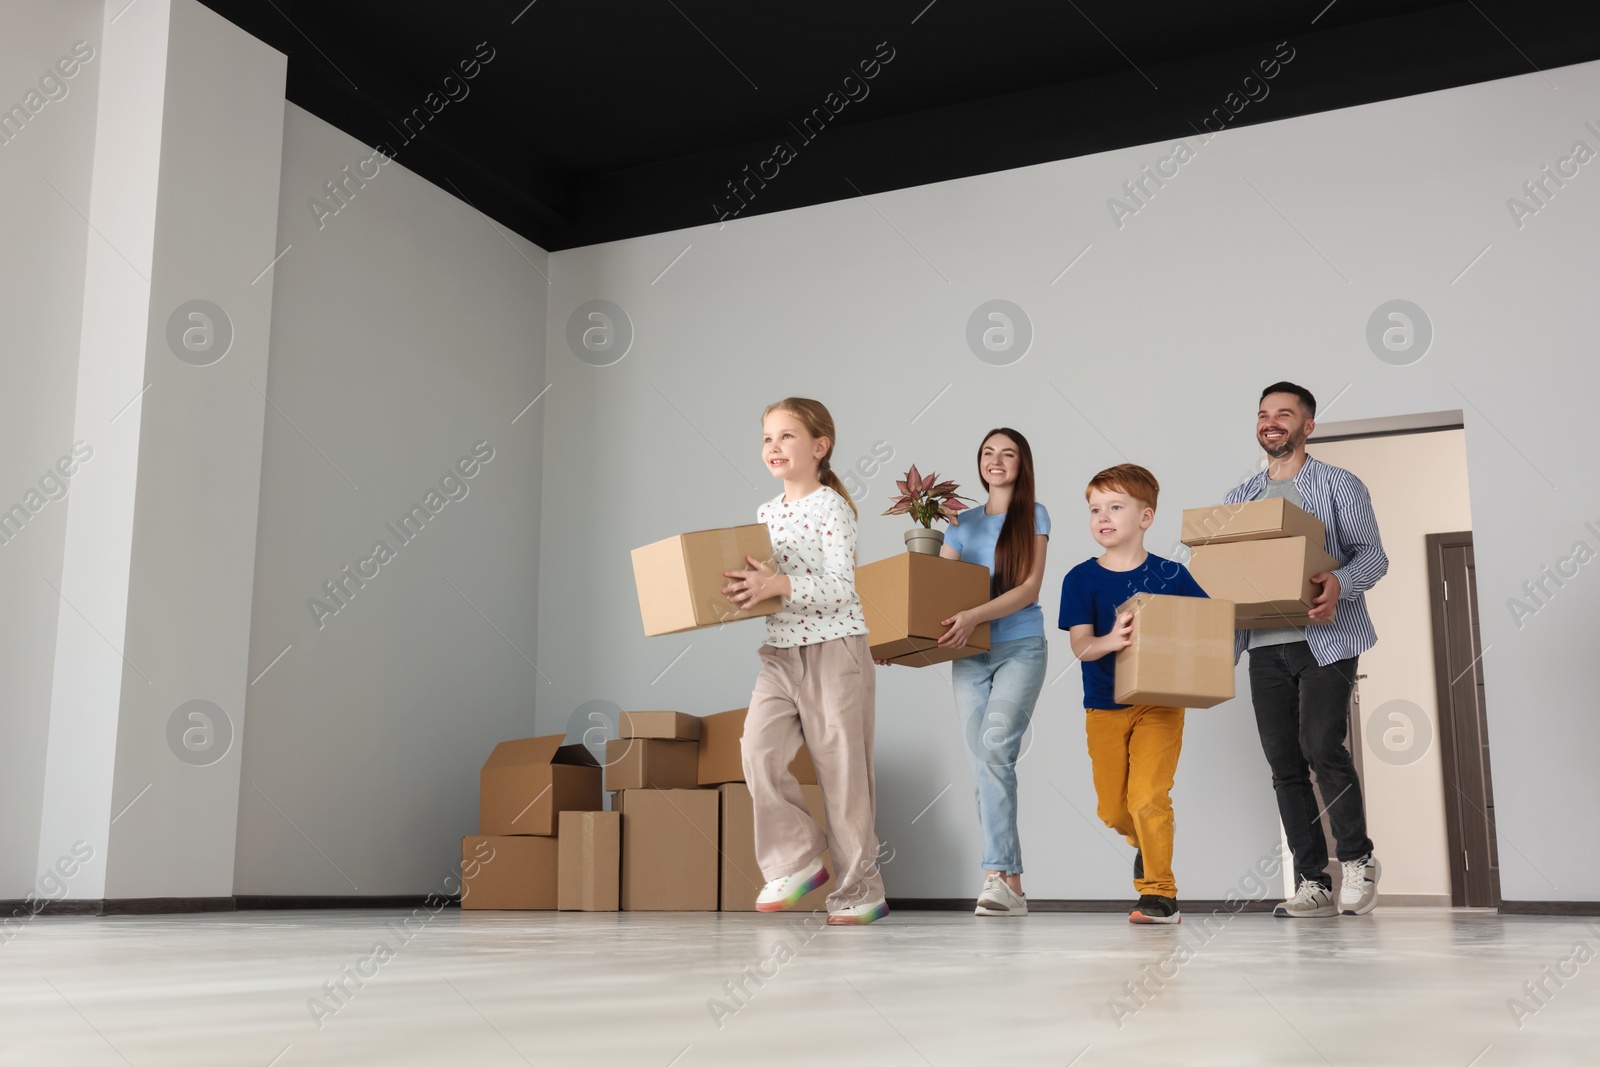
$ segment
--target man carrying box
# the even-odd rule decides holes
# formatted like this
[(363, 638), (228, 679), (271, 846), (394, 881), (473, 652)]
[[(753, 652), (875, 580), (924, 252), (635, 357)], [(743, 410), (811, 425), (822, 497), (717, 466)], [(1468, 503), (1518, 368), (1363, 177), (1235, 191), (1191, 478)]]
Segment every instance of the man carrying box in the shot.
[[(1282, 381), (1264, 389), (1258, 410), (1257, 439), (1269, 458), (1267, 468), (1227, 494), (1227, 504), (1281, 496), (1324, 523), (1326, 551), (1339, 563), (1338, 568), (1311, 577), (1320, 590), (1309, 611), (1310, 625), (1238, 630), (1236, 634), (1235, 659), (1249, 648), (1251, 689), (1259, 736), (1271, 771), (1282, 823), (1294, 860), (1298, 891), (1274, 910), (1280, 917), (1320, 917), (1367, 914), (1375, 907), (1380, 867), (1367, 834), (1361, 788), (1346, 741), (1349, 703), (1360, 654), (1377, 642), (1363, 594), (1385, 575), (1388, 566), (1368, 491), (1355, 474), (1308, 457), (1304, 444), (1315, 428), (1316, 399), (1306, 388)], [(1342, 867), (1342, 883), (1336, 899), (1326, 869), (1329, 859), (1321, 820), (1308, 769), (1316, 770)]]

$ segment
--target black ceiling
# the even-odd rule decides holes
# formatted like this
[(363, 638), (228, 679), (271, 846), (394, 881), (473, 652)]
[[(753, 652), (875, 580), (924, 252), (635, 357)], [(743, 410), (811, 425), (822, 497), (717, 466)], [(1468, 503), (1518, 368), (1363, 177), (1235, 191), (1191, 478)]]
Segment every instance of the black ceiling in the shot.
[[(1230, 128), (1600, 59), (1600, 4), (1592, 0), (1054, 0), (811, 0), (558, 0), (428, 3), (417, 0), (202, 0), (211, 8), (289, 56), (287, 98), (368, 144), (392, 149), (399, 161), (550, 251), (706, 223), (740, 207), (727, 186), (763, 169), (772, 180), (743, 185), (746, 216), (1185, 136), (1228, 103)], [(1245, 81), (1285, 40), (1293, 60), (1249, 88), (1259, 99), (1243, 105)], [(766, 163), (782, 140), (793, 158)], [(829, 120), (800, 128), (816, 108)]]

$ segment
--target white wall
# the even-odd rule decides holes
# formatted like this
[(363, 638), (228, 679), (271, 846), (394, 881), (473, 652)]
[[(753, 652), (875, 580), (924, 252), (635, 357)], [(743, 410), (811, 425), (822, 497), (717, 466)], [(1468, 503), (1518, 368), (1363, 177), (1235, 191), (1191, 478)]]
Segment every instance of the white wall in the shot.
[[(1368, 595), (1368, 608), (1382, 626), (1382, 640), (1360, 659), (1363, 736), (1350, 739), (1351, 748), (1361, 744), (1369, 833), (1383, 860), (1383, 890), (1448, 904), (1451, 888), (1447, 844), (1426, 536), (1471, 529), (1465, 432), (1456, 430), (1321, 443), (1313, 437), (1309, 450), (1316, 458), (1353, 471), (1370, 489), (1390, 564), (1388, 575)], [(1400, 732), (1384, 743), (1385, 731), (1404, 728), (1410, 722), (1410, 736)], [(1514, 714), (1514, 709), (1490, 707), (1490, 718)], [(1376, 736), (1368, 732), (1377, 718)]]
[[(372, 150), (291, 104), (286, 109), (278, 248), (290, 248), (276, 266), (251, 653), (234, 893), (247, 894), (372, 894), (436, 892), (459, 858), (459, 836), (476, 832), (477, 769), (496, 741), (533, 733), (537, 617), (542, 425), (549, 395), (512, 423), (543, 387), (547, 254), (405, 169), (404, 160), (360, 166)], [(482, 440), (494, 454), (408, 545), (388, 530)], [(397, 553), (336, 614), (316, 620), (306, 604), (331, 580), (370, 555), (380, 539)], [(308, 203), (346, 168), (377, 177), (347, 187), (345, 206), (318, 221)], [(582, 454), (584, 441), (559, 446), (564, 462)]]
[[(10, 127), (0, 141), (0, 195), (11, 208), (0, 213), (0, 320), (4, 329), (3, 387), (0, 391), (0, 509), (7, 511), (32, 497), (33, 512), (19, 533), (10, 525), (0, 546), (0, 601), (8, 606), (0, 628), (0, 723), (5, 739), (0, 752), (0, 899), (21, 898), (34, 888), (57, 615), (62, 559), (71, 483), (62, 499), (54, 479), (42, 491), (39, 482), (72, 447), (74, 399), (87, 248), (95, 240), (79, 212), (87, 212), (97, 113), (98, 60), (83, 64), (71, 79), (61, 78), (53, 66), (81, 40), (100, 53), (100, 3), (0, 1), (0, 109), (22, 103), (31, 89), (42, 103), (18, 134)], [(47, 98), (38, 86), (46, 72), (58, 75)]]
[[(641, 636), (626, 550), (680, 530), (745, 522), (776, 489), (756, 460), (762, 405), (792, 392), (823, 398), (838, 419), (841, 467), (887, 440), (899, 469), (912, 460), (975, 484), (971, 457), (985, 428), (1004, 421), (1030, 435), (1038, 458), (1040, 497), (1057, 520), (1043, 602), (1052, 617), (1063, 571), (1095, 550), (1082, 523), (1082, 485), (1097, 469), (1125, 458), (1151, 465), (1165, 486), (1150, 546), (1174, 544), (1180, 508), (1214, 502), (1253, 464), (1252, 424), (1259, 387), (1283, 376), (1303, 381), (1335, 419), (1464, 408), (1484, 629), (1504, 895), (1510, 899), (1600, 899), (1600, 858), (1573, 846), (1569, 830), (1600, 818), (1591, 772), (1600, 726), (1589, 712), (1600, 669), (1591, 653), (1600, 609), (1600, 571), (1590, 565), (1519, 631), (1501, 604), (1585, 534), (1600, 489), (1584, 406), (1600, 375), (1590, 357), (1600, 177), (1586, 168), (1519, 231), (1505, 201), (1582, 137), (1593, 150), (1600, 65), (1590, 64), (1224, 133), (1207, 143), (1119, 230), (1106, 201), (1172, 146), (1155, 145), (556, 254), (548, 334), (551, 381), (541, 568), (540, 729), (561, 729), (587, 700), (703, 713), (744, 705), (754, 676), (758, 624), (649, 640)], [(885, 875), (894, 896), (969, 896), (977, 887), (977, 821), (944, 669), (879, 673), (879, 834), (898, 849)], [(1246, 699), (1191, 715), (1176, 791), (1180, 892), (1221, 897), (1278, 837), (1270, 785)], [(1129, 851), (1096, 826), (1081, 724), (1080, 686), (1074, 669), (1046, 688), (1022, 778), (1022, 827), (1029, 892), (1045, 898), (1127, 896)], [(980, 363), (964, 341), (968, 315), (995, 297), (1021, 304), (1036, 331), (1031, 352), (1011, 367)], [(566, 348), (568, 315), (593, 298), (622, 305), (637, 331), (631, 352), (615, 366), (591, 367)], [(1399, 297), (1422, 305), (1436, 328), (1431, 350), (1412, 366), (1386, 364), (1366, 344), (1366, 323), (1379, 304)], [(863, 525), (863, 561), (901, 550), (902, 521), (877, 518), (892, 471), (871, 480)], [(1052, 639), (1052, 677), (1070, 665), (1067, 643)]]
[[(83, 846), (95, 852), (68, 887), (72, 898), (226, 896), (231, 892), (238, 754), (220, 732), (207, 766), (193, 766), (171, 745), (173, 716), (201, 697), (213, 727), (242, 713), (264, 402), (249, 383), (265, 377), (272, 289), (251, 280), (274, 253), (285, 59), (194, 0), (151, 0), (105, 21), (92, 196), (87, 213), (98, 240), (89, 244), (73, 433), (95, 452), (77, 476), (65, 543), (60, 595), (73, 610), (58, 615), (38, 864), (44, 872)], [(202, 299), (213, 344), (189, 337), (203, 352), (176, 342)]]

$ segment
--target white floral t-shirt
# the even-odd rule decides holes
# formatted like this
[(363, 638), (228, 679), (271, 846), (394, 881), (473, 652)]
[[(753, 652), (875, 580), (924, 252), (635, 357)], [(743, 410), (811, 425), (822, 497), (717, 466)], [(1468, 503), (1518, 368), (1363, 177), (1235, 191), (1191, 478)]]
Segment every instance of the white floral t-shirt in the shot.
[(797, 501), (785, 502), (782, 494), (759, 507), (757, 518), (768, 526), (779, 572), (790, 577), (792, 592), (778, 613), (766, 617), (767, 644), (778, 648), (805, 645), (868, 632), (854, 582), (858, 523), (849, 505), (834, 489), (824, 486)]

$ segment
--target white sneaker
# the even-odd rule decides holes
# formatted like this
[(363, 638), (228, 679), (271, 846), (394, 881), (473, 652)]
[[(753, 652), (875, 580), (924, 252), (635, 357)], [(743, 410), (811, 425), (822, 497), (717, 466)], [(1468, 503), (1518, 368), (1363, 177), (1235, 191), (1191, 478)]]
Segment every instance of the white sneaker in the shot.
[(1274, 914), (1279, 917), (1307, 918), (1320, 917), (1332, 917), (1338, 915), (1338, 909), (1331, 889), (1302, 876), (1298, 890), (1294, 896), (1276, 906)]
[(1381, 873), (1381, 864), (1370, 851), (1365, 857), (1342, 862), (1342, 879), (1339, 896), (1339, 907), (1342, 915), (1365, 915), (1372, 911), (1377, 902), (1377, 883)]
[(826, 924), (835, 926), (854, 925), (868, 925), (890, 914), (885, 900), (875, 902), (855, 905), (830, 912)]
[(830, 873), (823, 867), (820, 856), (799, 871), (767, 882), (757, 897), (756, 910), (763, 912), (773, 912), (785, 910), (794, 906), (805, 894), (827, 882)]
[(1027, 915), (1028, 909), (1026, 896), (1013, 891), (998, 871), (988, 871), (984, 886), (977, 899), (975, 914), (981, 916), (1019, 917)]

